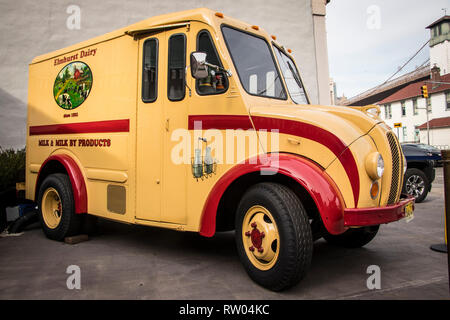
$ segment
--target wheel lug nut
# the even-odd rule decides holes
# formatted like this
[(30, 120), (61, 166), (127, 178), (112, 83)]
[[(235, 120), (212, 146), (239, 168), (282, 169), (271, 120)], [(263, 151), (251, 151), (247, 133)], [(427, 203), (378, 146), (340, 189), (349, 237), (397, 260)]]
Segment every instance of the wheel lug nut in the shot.
[(245, 236), (250, 237), (251, 235), (250, 231), (246, 231), (248, 232), (245, 232)]
[(252, 228), (256, 228), (257, 226), (257, 225), (254, 221), (251, 225)]
[(258, 247), (258, 252), (261, 253), (263, 252), (263, 248), (261, 246), (259, 249)]
[(255, 249), (253, 246), (250, 246), (249, 249), (252, 253)]

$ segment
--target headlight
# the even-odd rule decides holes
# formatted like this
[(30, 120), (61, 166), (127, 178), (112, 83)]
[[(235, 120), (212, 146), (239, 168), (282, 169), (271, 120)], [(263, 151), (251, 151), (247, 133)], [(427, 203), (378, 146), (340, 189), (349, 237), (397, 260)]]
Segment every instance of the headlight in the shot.
[(372, 180), (376, 180), (382, 177), (382, 176), (384, 172), (384, 161), (380, 153), (376, 152), (373, 152), (367, 156), (365, 163), (366, 170), (369, 176)]
[(405, 174), (407, 169), (407, 162), (406, 158), (404, 154), (402, 154), (403, 156), (403, 174)]

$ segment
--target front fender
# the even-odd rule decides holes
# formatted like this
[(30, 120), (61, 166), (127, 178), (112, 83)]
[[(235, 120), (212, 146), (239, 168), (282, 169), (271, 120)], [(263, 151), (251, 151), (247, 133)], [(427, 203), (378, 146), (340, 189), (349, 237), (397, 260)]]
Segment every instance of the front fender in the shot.
[(275, 174), (281, 174), (291, 178), (298, 182), (310, 195), (314, 201), (317, 207), (327, 231), (332, 234), (342, 234), (347, 229), (344, 225), (344, 209), (345, 205), (342, 196), (334, 182), (322, 168), (310, 160), (295, 155), (282, 153), (280, 154), (270, 154), (246, 160), (245, 162), (235, 166), (225, 173), (216, 183), (210, 192), (203, 208), (200, 232), (201, 236), (211, 237), (214, 235), (216, 227), (216, 214), (220, 200), (227, 189), (233, 181), (246, 174), (254, 172), (263, 172)]

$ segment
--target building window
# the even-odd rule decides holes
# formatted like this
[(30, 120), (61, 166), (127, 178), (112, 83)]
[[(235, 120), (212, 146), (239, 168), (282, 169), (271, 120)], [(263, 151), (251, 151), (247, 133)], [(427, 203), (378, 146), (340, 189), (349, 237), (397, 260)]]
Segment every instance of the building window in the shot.
[(405, 101), (401, 101), (401, 108), (402, 116), (406, 116), (406, 110)]
[(388, 104), (384, 106), (385, 112), (385, 119), (391, 119), (392, 117), (391, 106), (392, 105)]
[[(217, 94), (225, 92), (228, 86), (228, 81), (227, 77), (225, 73), (221, 71), (216, 71), (209, 68), (209, 74), (207, 78), (199, 80), (196, 80), (196, 85), (197, 91), (200, 95)], [(204, 52), (207, 54), (206, 62), (222, 67), (222, 64), (219, 58), (216, 50), (211, 38), (210, 34), (207, 30), (203, 30), (199, 32), (197, 39), (197, 51)]]
[(168, 54), (168, 96), (169, 100), (174, 101), (178, 101), (183, 99), (185, 95), (185, 78), (186, 56), (186, 36), (183, 34), (176, 34), (169, 37)]
[(447, 91), (446, 94), (446, 110), (450, 110), (450, 91)]
[(418, 114), (418, 108), (417, 99), (415, 98), (412, 100), (413, 104), (413, 114), (416, 115)]
[(415, 126), (414, 137), (414, 141), (416, 142), (420, 142), (420, 129), (418, 129), (418, 126)]
[(157, 78), (158, 48), (158, 40), (154, 38), (145, 41), (143, 47), (143, 58), (142, 81), (142, 100), (145, 102), (154, 102), (157, 98)]
[(407, 128), (405, 125), (403, 128), (402, 126), (403, 141), (403, 142), (407, 141)]
[(433, 112), (432, 111), (431, 99), (430, 98), (426, 98), (426, 104), (427, 112), (429, 113)]

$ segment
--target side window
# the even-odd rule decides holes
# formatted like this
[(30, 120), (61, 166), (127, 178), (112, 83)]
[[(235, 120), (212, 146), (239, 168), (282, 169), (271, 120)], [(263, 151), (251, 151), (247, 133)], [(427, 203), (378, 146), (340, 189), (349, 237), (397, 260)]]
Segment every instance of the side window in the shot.
[(185, 78), (186, 56), (186, 38), (184, 34), (176, 34), (169, 37), (168, 54), (168, 96), (169, 100), (174, 101), (178, 101), (183, 99), (185, 95)]
[(145, 41), (143, 47), (143, 58), (142, 81), (142, 100), (145, 102), (154, 102), (157, 98), (157, 81), (158, 49), (158, 40), (154, 38)]
[[(196, 85), (197, 93), (201, 95), (215, 94), (219, 94), (225, 92), (228, 87), (228, 81), (227, 77), (224, 72), (216, 71), (209, 68), (209, 76), (204, 79), (196, 80)], [(214, 45), (211, 38), (210, 34), (207, 30), (203, 30), (198, 33), (197, 42), (197, 51), (199, 51), (207, 53), (207, 62), (218, 66), (222, 67), (222, 65)]]

